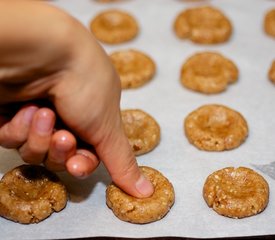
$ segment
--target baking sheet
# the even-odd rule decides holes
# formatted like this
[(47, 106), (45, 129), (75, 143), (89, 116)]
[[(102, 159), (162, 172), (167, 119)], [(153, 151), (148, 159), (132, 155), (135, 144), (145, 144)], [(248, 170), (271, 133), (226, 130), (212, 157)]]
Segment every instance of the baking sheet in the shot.
[[(262, 29), (263, 16), (268, 9), (275, 6), (275, 2), (268, 0), (220, 0), (187, 2), (178, 0), (131, 0), (120, 3), (101, 4), (91, 0), (57, 0), (50, 3), (66, 10), (87, 26), (92, 18), (100, 11), (111, 8), (126, 10), (136, 17), (141, 29), (139, 36), (133, 41), (115, 46), (103, 45), (108, 53), (116, 50), (132, 48), (147, 52), (157, 63), (157, 74), (151, 82), (139, 89), (122, 91), (121, 108), (140, 108), (154, 116), (161, 126), (161, 141), (158, 147), (148, 154), (138, 157), (139, 164), (154, 167), (163, 173), (174, 185), (176, 196), (175, 204), (167, 216), (160, 221), (145, 225), (137, 225), (119, 221), (105, 203), (105, 187), (111, 181), (102, 165), (88, 180), (78, 181), (65, 174), (60, 175), (71, 193), (71, 200), (63, 211), (50, 217), (39, 224), (22, 225), (0, 218), (0, 239), (55, 239), (102, 236), (146, 238), (147, 237), (170, 236), (206, 238), (244, 236), (275, 234), (275, 191), (275, 148), (274, 144), (275, 130), (274, 104), (275, 100), (275, 86), (266, 78), (271, 62), (275, 57), (275, 40), (265, 35)], [(220, 216), (207, 206), (202, 197), (202, 187), (207, 176), (214, 171), (227, 166), (246, 166), (259, 171), (266, 179), (270, 186), (270, 200), (268, 206), (264, 212), (256, 216), (238, 220)], [(187, 114), (202, 105), (210, 103), (217, 103), (226, 105), (242, 113), (248, 121), (250, 131), (247, 141), (237, 149), (218, 153), (200, 151), (189, 143), (183, 133), (183, 120)], [(206, 50), (217, 51), (234, 61), (240, 70), (239, 82), (230, 86), (226, 92), (214, 95), (205, 95), (189, 91), (181, 86), (179, 79), (180, 67), (187, 58), (197, 52)], [(200, 45), (177, 39), (172, 29), (173, 20), (181, 10), (203, 4), (210, 4), (223, 10), (231, 20), (234, 27), (234, 34), (228, 43), (211, 46)], [(1, 149), (0, 168), (1, 174), (22, 163), (15, 151)]]

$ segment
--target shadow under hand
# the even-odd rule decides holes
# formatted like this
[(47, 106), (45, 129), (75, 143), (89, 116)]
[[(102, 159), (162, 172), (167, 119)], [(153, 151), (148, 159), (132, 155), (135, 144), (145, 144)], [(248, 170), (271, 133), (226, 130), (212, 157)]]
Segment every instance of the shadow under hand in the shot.
[[(86, 200), (94, 191), (97, 185), (104, 184), (104, 195), (105, 191), (107, 185), (112, 181), (108, 173), (103, 164), (100, 164), (93, 174), (91, 176), (83, 180), (77, 179), (70, 175), (66, 172), (62, 172), (58, 173), (58, 175), (63, 183), (64, 183), (68, 191), (70, 197), (70, 201), (78, 203)], [(0, 147), (0, 177), (9, 171), (18, 166), (25, 164), (16, 150), (7, 149)]]
[(20, 165), (24, 164), (24, 163), (16, 150), (7, 149), (0, 147), (0, 174), (4, 174), (14, 168)]
[[(71, 203), (72, 202), (78, 203), (86, 200), (94, 191), (97, 185), (102, 184), (104, 185), (104, 189), (111, 181), (111, 179), (107, 171), (101, 163), (93, 174), (86, 179), (81, 180), (77, 179), (65, 172), (60, 173), (58, 174), (60, 178), (65, 185), (69, 193)], [(105, 194), (105, 189), (104, 192)]]

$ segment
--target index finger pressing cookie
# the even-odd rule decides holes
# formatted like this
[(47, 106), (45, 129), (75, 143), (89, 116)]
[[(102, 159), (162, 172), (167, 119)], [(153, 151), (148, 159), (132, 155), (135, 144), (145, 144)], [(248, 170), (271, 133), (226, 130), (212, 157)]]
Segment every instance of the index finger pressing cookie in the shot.
[(192, 112), (185, 118), (184, 125), (185, 133), (190, 143), (191, 143), (201, 150), (212, 151), (218, 151), (229, 150), (237, 147), (244, 142), (248, 134), (248, 126), (246, 121), (242, 115), (238, 112), (225, 106), (221, 105), (213, 104), (205, 105)]
[(272, 9), (268, 11), (265, 16), (264, 21), (264, 29), (267, 34), (272, 37), (275, 37), (275, 9)]
[(174, 189), (172, 185), (167, 178), (166, 178), (158, 171), (152, 168), (143, 166), (140, 169), (147, 179), (150, 180), (154, 187), (154, 191), (153, 195), (147, 198), (140, 199), (130, 196), (113, 184), (109, 185), (106, 190), (106, 202), (108, 206), (119, 219), (133, 223), (137, 223), (141, 224), (153, 222), (161, 219), (168, 213), (170, 209), (173, 205), (175, 200), (175, 196)]
[(98, 15), (91, 21), (90, 26), (91, 31), (92, 31), (97, 39), (103, 42), (110, 44), (116, 44), (126, 42), (131, 40), (137, 36), (139, 29), (137, 22), (134, 17), (127, 13), (123, 11), (119, 10), (108, 10), (103, 12)]
[(242, 218), (258, 214), (266, 208), (269, 200), (269, 186), (265, 179), (260, 175), (251, 169), (243, 167), (236, 168), (228, 167), (223, 169), (216, 171), (207, 177), (203, 189), (203, 196), (209, 207), (213, 208), (218, 214), (233, 218)]
[(218, 53), (212, 52), (202, 52), (196, 54), (192, 56), (186, 61), (182, 67), (181, 72), (181, 82), (185, 87), (190, 89), (196, 91), (209, 94), (222, 92), (222, 91), (226, 90), (228, 84), (235, 82), (238, 78), (238, 69), (234, 63), (230, 60)]
[(141, 110), (137, 109), (131, 109), (121, 111), (122, 122), (125, 132), (133, 151), (136, 156), (147, 153), (155, 148), (158, 144), (160, 140), (160, 127), (154, 118), (147, 113)]
[(213, 7), (208, 6), (204, 6), (185, 10), (178, 15), (174, 23), (174, 29), (177, 36), (182, 39), (186, 39), (187, 38), (196, 43), (207, 44), (212, 44), (226, 42), (230, 37), (232, 33), (232, 26), (229, 20), (220, 10)]

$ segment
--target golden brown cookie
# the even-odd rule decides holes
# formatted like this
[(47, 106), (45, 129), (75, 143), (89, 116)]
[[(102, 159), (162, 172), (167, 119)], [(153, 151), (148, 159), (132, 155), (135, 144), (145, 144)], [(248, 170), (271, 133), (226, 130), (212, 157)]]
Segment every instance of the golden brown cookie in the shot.
[(112, 44), (116, 44), (126, 42), (131, 40), (137, 36), (139, 29), (137, 22), (132, 16), (125, 12), (120, 10), (108, 10), (103, 12), (98, 15), (91, 21), (90, 26), (91, 31), (92, 31), (97, 39), (105, 43)]
[(243, 218), (258, 214), (266, 208), (269, 200), (269, 186), (265, 179), (260, 175), (251, 169), (243, 167), (236, 168), (228, 167), (217, 171), (208, 176), (203, 188), (203, 196), (209, 207), (213, 208), (218, 214), (233, 218)]
[(41, 166), (27, 165), (22, 165), (10, 171), (4, 175), (0, 182), (0, 216), (12, 220), (12, 221), (26, 224), (39, 222), (51, 215), (54, 211), (57, 212), (61, 211), (66, 206), (67, 200), (67, 192), (64, 185), (62, 184), (57, 175), (49, 171), (45, 168)]
[(230, 37), (232, 33), (232, 26), (229, 20), (220, 10), (213, 7), (207, 6), (193, 8), (185, 10), (178, 15), (174, 23), (174, 30), (177, 36), (182, 39), (186, 39), (187, 38), (196, 43), (207, 44), (212, 44), (226, 42)]
[(124, 128), (126, 134), (133, 151), (136, 156), (139, 155), (144, 154), (154, 149), (158, 144), (160, 140), (160, 127), (156, 120), (151, 116), (147, 113), (141, 110), (137, 109), (127, 110), (121, 111), (121, 115)]
[(271, 68), (270, 66), (269, 74), (268, 75), (270, 80), (274, 83), (275, 83), (275, 59), (272, 63)]
[(197, 109), (189, 114), (185, 119), (184, 126), (186, 135), (190, 143), (194, 145), (199, 149), (209, 151), (218, 151), (229, 150), (237, 147), (244, 142), (248, 134), (248, 127), (246, 121), (242, 115), (234, 110), (222, 105), (211, 104), (209, 105), (205, 105)]
[(198, 53), (190, 57), (184, 64), (181, 69), (181, 83), (187, 88), (195, 91), (209, 94), (222, 92), (227, 89), (228, 84), (235, 82), (238, 78), (238, 69), (234, 63), (230, 60), (218, 53), (210, 52), (201, 52), (203, 53)]
[(137, 88), (143, 85), (152, 79), (155, 74), (156, 68), (154, 61), (150, 57), (144, 53), (139, 51), (130, 49), (131, 50), (123, 50), (115, 52), (110, 55), (111, 60), (120, 77), (122, 89)]
[(265, 16), (264, 21), (264, 29), (266, 33), (270, 36), (275, 37), (275, 9), (272, 9), (268, 11)]
[(143, 166), (144, 167), (139, 167), (141, 171), (148, 180), (150, 180), (153, 185), (154, 189), (153, 195), (147, 198), (140, 199), (131, 196), (127, 194), (112, 183), (107, 187), (106, 192), (106, 202), (108, 206), (118, 218), (124, 221), (141, 224), (153, 222), (162, 219), (168, 212), (172, 206), (175, 199), (175, 195), (173, 187), (169, 180), (163, 176), (160, 172), (152, 168)]

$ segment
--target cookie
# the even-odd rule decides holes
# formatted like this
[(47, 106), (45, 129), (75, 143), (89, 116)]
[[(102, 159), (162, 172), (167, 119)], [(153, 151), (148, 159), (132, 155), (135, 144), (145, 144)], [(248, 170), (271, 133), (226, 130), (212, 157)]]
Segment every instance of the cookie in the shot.
[(54, 211), (57, 212), (61, 211), (66, 206), (67, 200), (67, 192), (64, 185), (62, 184), (57, 175), (49, 171), (42, 166), (22, 165), (6, 173), (0, 181), (0, 216), (16, 222), (27, 224), (32, 223), (37, 223), (51, 215)]
[(131, 109), (121, 111), (122, 122), (126, 134), (133, 151), (136, 156), (147, 153), (155, 148), (158, 144), (160, 140), (160, 127), (156, 120), (151, 116), (147, 113), (141, 110), (137, 109)]
[(264, 29), (266, 33), (267, 34), (272, 37), (275, 37), (275, 9), (272, 9), (268, 11), (265, 16), (264, 21)]
[(197, 148), (201, 150), (212, 151), (218, 151), (229, 150), (237, 147), (242, 144), (245, 140), (248, 134), (248, 126), (246, 121), (242, 115), (234, 110), (222, 105), (211, 104), (209, 105), (205, 105), (199, 108), (192, 112), (185, 118), (184, 125), (185, 133), (190, 143), (197, 147)]
[(228, 41), (232, 33), (232, 26), (230, 20), (218, 9), (213, 7), (207, 6), (199, 7), (185, 10), (178, 15), (174, 23), (174, 30), (177, 36), (182, 39), (189, 39), (195, 43), (206, 44), (211, 44), (222, 43)]
[(120, 10), (108, 10), (103, 12), (98, 15), (91, 21), (90, 26), (91, 31), (92, 31), (97, 39), (102, 42), (110, 44), (116, 44), (126, 42), (131, 40), (135, 38), (139, 32), (139, 28), (136, 20), (132, 16), (125, 12)]
[(272, 63), (271, 68), (270, 66), (269, 74), (268, 75), (270, 80), (274, 83), (275, 83), (275, 59)]
[(243, 167), (236, 168), (228, 167), (217, 171), (208, 176), (203, 187), (203, 196), (208, 206), (221, 215), (233, 218), (243, 218), (258, 214), (266, 208), (269, 200), (269, 187), (267, 181), (259, 174), (251, 169)]
[(239, 73), (238, 74), (238, 69), (234, 63), (230, 60), (218, 53), (212, 52), (202, 52), (194, 55), (189, 58), (184, 64), (181, 69), (181, 83), (187, 88), (199, 92), (209, 94), (218, 93), (226, 90), (228, 85), (237, 81)]
[(143, 85), (152, 79), (155, 74), (156, 68), (155, 64), (151, 57), (140, 51), (131, 49), (129, 50), (123, 50), (115, 52), (110, 55), (111, 60), (114, 66), (120, 77), (121, 83), (121, 88), (124, 89), (133, 88), (137, 88)]
[(169, 180), (163, 176), (160, 172), (152, 168), (143, 166), (144, 167), (139, 167), (141, 171), (148, 180), (150, 180), (153, 185), (154, 189), (154, 193), (150, 197), (141, 199), (133, 197), (127, 194), (112, 183), (107, 187), (106, 192), (106, 201), (107, 205), (113, 212), (117, 217), (123, 221), (134, 223), (143, 224), (152, 222), (157, 221), (163, 218), (168, 212), (173, 205), (175, 199), (175, 195), (173, 187)]

